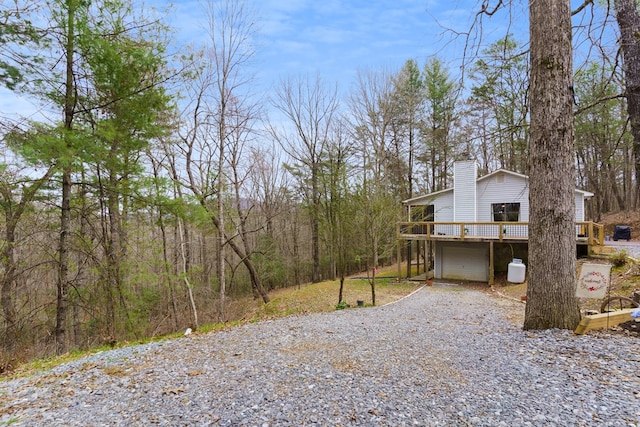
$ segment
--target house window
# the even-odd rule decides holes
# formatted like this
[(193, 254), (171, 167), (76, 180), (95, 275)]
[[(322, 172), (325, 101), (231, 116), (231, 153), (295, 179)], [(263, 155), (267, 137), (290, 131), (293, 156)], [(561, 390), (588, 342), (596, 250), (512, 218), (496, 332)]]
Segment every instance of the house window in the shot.
[(415, 206), (411, 207), (411, 217), (412, 222), (434, 222), (434, 205), (425, 205), (423, 206)]
[(493, 222), (518, 222), (520, 217), (520, 203), (498, 203), (496, 204), (492, 204)]

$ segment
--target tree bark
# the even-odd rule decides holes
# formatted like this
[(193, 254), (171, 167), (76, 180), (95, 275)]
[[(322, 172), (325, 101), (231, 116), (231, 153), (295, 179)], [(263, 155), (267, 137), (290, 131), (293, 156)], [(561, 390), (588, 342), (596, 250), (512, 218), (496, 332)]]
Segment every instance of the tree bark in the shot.
[(320, 248), (319, 235), (320, 198), (318, 182), (319, 166), (318, 161), (314, 160), (312, 162), (312, 174), (311, 178), (312, 188), (312, 192), (311, 201), (312, 199), (311, 214), (312, 254), (312, 282), (317, 283), (321, 281), (320, 272)]
[[(65, 166), (62, 175), (62, 191), (59, 244), (58, 249), (57, 307), (56, 312), (56, 323), (54, 333), (57, 354), (64, 354), (68, 349), (66, 325), (67, 315), (69, 280), (68, 276), (69, 264), (69, 239), (71, 224), (71, 196), (72, 178), (71, 166)], [(74, 61), (74, 48), (76, 2), (73, 0), (68, 3), (65, 53), (66, 59), (66, 70), (64, 116), (64, 128), (67, 133), (72, 133), (76, 102), (75, 93), (75, 87), (73, 71)], [(64, 161), (70, 163), (71, 158)], [(65, 138), (70, 137), (65, 134)]]
[(623, 57), (623, 68), (625, 76), (625, 93), (627, 101), (627, 112), (630, 119), (631, 131), (633, 138), (633, 152), (636, 181), (634, 208), (640, 203), (640, 186), (638, 182), (640, 178), (640, 39), (640, 14), (635, 0), (614, 0), (616, 12), (616, 17), (620, 31), (620, 40)]
[(56, 354), (63, 354), (68, 350), (66, 324), (67, 318), (68, 296), (69, 281), (68, 277), (69, 263), (69, 240), (71, 217), (71, 208), (70, 204), (71, 194), (71, 174), (70, 169), (66, 169), (63, 173), (62, 180), (62, 200), (59, 243), (58, 250), (58, 268), (56, 322), (54, 334), (56, 345)]
[(530, 0), (531, 110), (531, 133), (529, 193), (530, 208), (529, 231), (529, 275), (524, 330), (556, 328), (574, 329), (581, 320), (577, 299), (575, 295), (576, 275), (575, 194), (575, 177), (573, 134), (572, 51), (570, 2), (566, 0)]
[(109, 176), (108, 179), (107, 198), (106, 202), (107, 210), (107, 226), (103, 237), (105, 246), (106, 279), (109, 290), (107, 297), (111, 299), (108, 303), (113, 316), (108, 325), (108, 332), (111, 337), (115, 338), (119, 330), (119, 316), (117, 314), (116, 303), (115, 299), (116, 295), (122, 302), (122, 282), (121, 267), (122, 261), (121, 252), (122, 244), (121, 240), (120, 217), (120, 202), (117, 191), (117, 179), (115, 171), (108, 171)]

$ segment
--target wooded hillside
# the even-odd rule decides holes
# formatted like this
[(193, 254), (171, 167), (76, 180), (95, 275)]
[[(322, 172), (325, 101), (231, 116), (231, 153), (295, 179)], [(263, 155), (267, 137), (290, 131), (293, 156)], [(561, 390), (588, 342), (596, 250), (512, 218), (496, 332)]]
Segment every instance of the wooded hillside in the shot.
[[(517, 40), (509, 34), (465, 57), (464, 76), (436, 56), (422, 62), (409, 58), (401, 69), (361, 71), (344, 99), (335, 85), (319, 76), (284, 77), (268, 96), (256, 98), (251, 66), (257, 21), (248, 4), (236, 1), (209, 2), (202, 15), (208, 31), (206, 44), (169, 55), (168, 27), (125, 0), (53, 0), (48, 6), (34, 0), (2, 5), (0, 83), (38, 102), (47, 120), (10, 119), (0, 110), (3, 157), (0, 167), (1, 286), (0, 362), (181, 330), (207, 323), (234, 319), (234, 296), (252, 295), (267, 303), (272, 289), (337, 278), (396, 262), (395, 223), (405, 219), (401, 200), (451, 186), (453, 161), (465, 152), (476, 157), (482, 174), (501, 168), (529, 174), (529, 72), (527, 40)], [(583, 62), (574, 61), (576, 187), (595, 193), (587, 205), (587, 219), (597, 221), (606, 213), (638, 209), (640, 142), (633, 138), (623, 64), (636, 60), (628, 53), (620, 62), (618, 45), (601, 45)], [(607, 12), (593, 4), (579, 13), (603, 21)], [(584, 42), (599, 30), (595, 27), (580, 34)]]

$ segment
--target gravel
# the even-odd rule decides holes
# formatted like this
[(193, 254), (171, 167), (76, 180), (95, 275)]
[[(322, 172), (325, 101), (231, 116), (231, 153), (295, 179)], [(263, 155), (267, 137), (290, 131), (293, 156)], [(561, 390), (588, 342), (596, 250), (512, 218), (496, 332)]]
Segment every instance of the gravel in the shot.
[(627, 253), (627, 255), (640, 261), (640, 242), (632, 241), (633, 242), (621, 241), (605, 241), (605, 245), (612, 247), (619, 252), (623, 251)]
[(422, 289), (394, 304), (294, 317), (245, 325), (235, 329), (100, 353), (27, 378), (0, 383), (0, 425), (97, 426), (143, 425), (285, 426), (640, 426), (640, 339), (605, 333), (577, 336), (568, 331), (556, 330), (527, 332), (521, 331), (522, 303), (451, 285), (437, 285)]

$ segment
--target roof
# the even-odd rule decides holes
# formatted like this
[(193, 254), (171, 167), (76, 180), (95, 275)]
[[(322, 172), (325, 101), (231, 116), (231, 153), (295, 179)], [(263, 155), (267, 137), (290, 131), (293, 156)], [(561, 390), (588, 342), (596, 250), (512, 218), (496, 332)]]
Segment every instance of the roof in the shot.
[[(415, 197), (402, 201), (403, 204), (412, 204), (417, 202), (421, 202), (427, 199), (433, 198), (452, 191), (454, 187), (442, 190), (424, 195)], [(526, 180), (530, 179), (528, 176), (515, 172), (504, 169), (499, 169), (495, 171), (485, 175), (476, 179), (476, 183), (487, 179), (500, 173), (503, 173)], [(594, 197), (594, 193), (589, 192), (584, 190), (576, 189), (575, 188), (575, 192), (581, 193), (586, 198)]]

